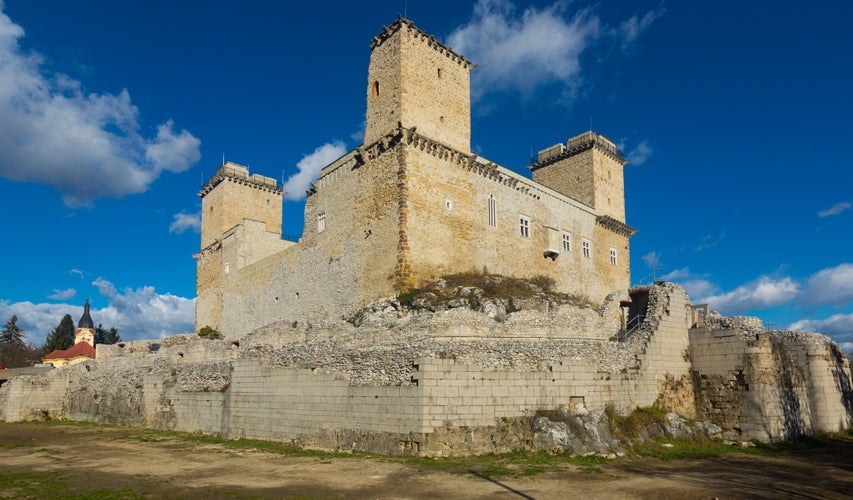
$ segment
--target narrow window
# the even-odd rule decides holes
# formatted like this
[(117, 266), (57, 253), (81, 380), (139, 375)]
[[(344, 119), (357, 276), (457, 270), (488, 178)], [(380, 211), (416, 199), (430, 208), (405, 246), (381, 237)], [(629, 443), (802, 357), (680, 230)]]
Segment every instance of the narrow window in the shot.
[(317, 232), (319, 233), (324, 231), (326, 227), (326, 214), (327, 213), (323, 212), (318, 215), (317, 220)]
[(571, 250), (571, 234), (569, 233), (563, 232), (562, 235), (562, 250), (565, 252), (570, 252)]
[(530, 238), (530, 222), (529, 217), (520, 214), (519, 218), (519, 222), (520, 236), (526, 238)]
[(446, 199), (445, 202), (445, 209), (448, 211), (452, 211), (453, 207), (453, 201), (450, 199)]
[(378, 97), (378, 96), (380, 92), (380, 85), (378, 81), (378, 80), (373, 83), (371, 93), (371, 97), (374, 98)]
[(438, 68), (437, 71), (437, 77), (440, 79), (442, 76), (442, 72), (441, 68)]
[(491, 227), (497, 227), (496, 212), (496, 200), (494, 195), (490, 194), (488, 200), (487, 213), (488, 211), (488, 225)]
[(582, 241), (582, 249), (583, 257), (586, 258), (591, 258), (591, 245), (590, 241), (584, 238)]
[(618, 264), (617, 255), (617, 251), (614, 247), (610, 247), (610, 261), (611, 265), (615, 266)]

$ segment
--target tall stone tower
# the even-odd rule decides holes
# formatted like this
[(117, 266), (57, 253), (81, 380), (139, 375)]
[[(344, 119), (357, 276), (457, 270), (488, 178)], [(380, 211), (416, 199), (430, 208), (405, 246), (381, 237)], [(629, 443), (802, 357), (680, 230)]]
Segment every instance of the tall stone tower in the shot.
[(247, 167), (231, 162), (225, 162), (207, 182), (199, 193), (202, 200), (202, 212), (201, 245), (203, 249), (221, 238), (226, 231), (240, 223), (246, 218), (266, 222), (266, 231), (281, 235), (282, 221), (282, 192), (274, 179), (256, 174), (250, 175)]
[(454, 52), (404, 18), (399, 18), (373, 39), (368, 75), (366, 120), (364, 144), (369, 145), (397, 129), (400, 124), (405, 128), (417, 127), (418, 132), (455, 149), (466, 153), (470, 151), (470, 70), (476, 66), (462, 56)]
[(589, 131), (568, 140), (566, 144), (558, 144), (539, 152), (537, 161), (530, 166), (533, 180), (594, 208), (598, 216), (608, 216), (620, 222), (625, 223), (624, 179), (623, 168), (626, 163), (623, 156), (614, 143), (602, 135)]
[[(224, 290), (223, 285), (232, 265), (236, 268), (245, 263), (237, 260), (233, 263), (223, 256), (222, 246), (224, 241), (233, 228), (241, 226), (247, 218), (265, 225), (265, 233), (273, 236), (273, 240), (280, 240), (282, 224), (282, 200), (283, 192), (274, 179), (256, 174), (250, 175), (247, 167), (230, 162), (225, 162), (206, 183), (198, 194), (202, 199), (201, 228), (201, 251), (193, 256), (197, 259), (197, 271), (196, 330), (207, 325), (218, 330), (222, 311)], [(241, 253), (253, 253), (250, 249)], [(254, 241), (246, 241), (247, 246)]]

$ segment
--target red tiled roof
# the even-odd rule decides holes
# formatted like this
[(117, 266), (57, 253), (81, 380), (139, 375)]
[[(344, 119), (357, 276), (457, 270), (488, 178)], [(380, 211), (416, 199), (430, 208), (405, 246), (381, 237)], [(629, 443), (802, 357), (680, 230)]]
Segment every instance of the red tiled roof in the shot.
[(65, 350), (55, 350), (45, 356), (43, 359), (69, 359), (82, 356), (95, 359), (96, 355), (96, 349), (87, 342), (79, 342), (70, 348)]

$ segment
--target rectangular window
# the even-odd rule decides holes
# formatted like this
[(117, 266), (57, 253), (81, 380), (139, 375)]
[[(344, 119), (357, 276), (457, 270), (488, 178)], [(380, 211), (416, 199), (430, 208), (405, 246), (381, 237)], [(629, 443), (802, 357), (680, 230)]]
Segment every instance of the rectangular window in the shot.
[(571, 234), (569, 233), (563, 232), (562, 235), (562, 250), (565, 252), (570, 252), (571, 250)]
[(618, 264), (617, 255), (617, 251), (614, 247), (610, 247), (610, 261), (611, 265), (615, 266)]
[(583, 240), (582, 238), (582, 249), (583, 257), (586, 258), (591, 258), (591, 243), (588, 239), (584, 238)]
[(520, 236), (526, 238), (530, 238), (530, 222), (529, 217), (521, 215), (519, 217), (519, 222)]
[(324, 231), (326, 227), (326, 216), (325, 212), (323, 212), (318, 215), (317, 220), (317, 232), (319, 233)]
[(487, 210), (488, 214), (488, 225), (491, 227), (497, 227), (496, 210), (496, 200), (494, 195), (489, 195)]

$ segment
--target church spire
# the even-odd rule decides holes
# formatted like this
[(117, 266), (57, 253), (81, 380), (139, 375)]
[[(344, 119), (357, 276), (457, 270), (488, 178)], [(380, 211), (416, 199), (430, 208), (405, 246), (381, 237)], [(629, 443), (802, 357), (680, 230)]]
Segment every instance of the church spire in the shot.
[(89, 301), (87, 298), (84, 308), (84, 312), (78, 323), (77, 328), (83, 328), (93, 329), (95, 328), (89, 312), (90, 308)]

